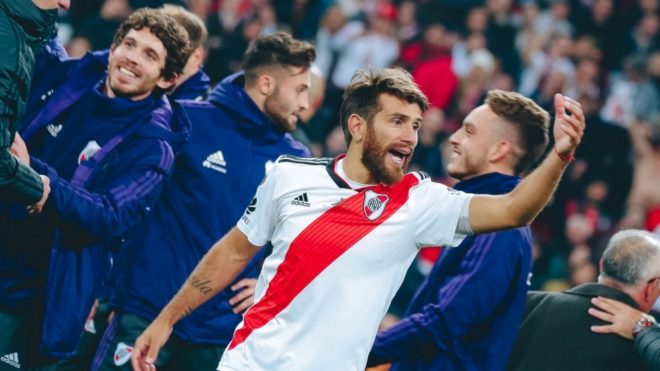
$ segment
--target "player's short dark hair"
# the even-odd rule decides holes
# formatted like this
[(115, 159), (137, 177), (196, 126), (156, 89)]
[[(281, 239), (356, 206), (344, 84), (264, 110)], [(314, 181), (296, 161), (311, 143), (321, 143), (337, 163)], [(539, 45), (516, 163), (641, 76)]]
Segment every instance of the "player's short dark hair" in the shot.
[(134, 11), (119, 27), (114, 36), (113, 42), (113, 46), (119, 46), (127, 34), (131, 30), (139, 30), (146, 28), (161, 41), (166, 51), (166, 56), (165, 65), (161, 74), (165, 79), (169, 79), (173, 77), (177, 74), (181, 74), (193, 49), (191, 48), (186, 30), (171, 17), (164, 14), (159, 9), (144, 8)]
[(243, 55), (243, 69), (245, 73), (246, 84), (250, 85), (259, 77), (259, 69), (266, 67), (284, 67), (288, 66), (309, 68), (317, 56), (314, 47), (311, 43), (299, 40), (284, 32), (277, 32), (273, 34), (259, 37), (252, 41)]
[(340, 111), (340, 121), (344, 133), (346, 144), (350, 144), (352, 137), (348, 127), (348, 119), (352, 114), (356, 114), (364, 118), (370, 124), (373, 118), (382, 108), (379, 103), (380, 94), (388, 94), (410, 103), (416, 103), (424, 113), (429, 107), (428, 99), (414, 81), (409, 72), (400, 68), (388, 68), (380, 70), (358, 70), (353, 76), (349, 84), (345, 89), (342, 100)]
[(549, 114), (532, 100), (518, 93), (495, 89), (497, 90), (490, 90), (487, 95), (486, 103), (495, 114), (516, 128), (518, 132), (519, 144), (523, 153), (518, 154), (518, 162), (514, 168), (515, 173), (519, 174), (527, 170), (539, 160), (546, 148), (549, 138), (549, 124), (550, 118)]

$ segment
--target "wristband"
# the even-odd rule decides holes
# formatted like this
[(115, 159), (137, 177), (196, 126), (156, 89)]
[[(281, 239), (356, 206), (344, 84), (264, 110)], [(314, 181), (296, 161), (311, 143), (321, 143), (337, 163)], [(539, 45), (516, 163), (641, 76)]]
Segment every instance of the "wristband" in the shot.
[(557, 155), (562, 161), (567, 162), (575, 160), (574, 153), (574, 152), (564, 155), (560, 154), (557, 150), (555, 146), (554, 148), (554, 151)]

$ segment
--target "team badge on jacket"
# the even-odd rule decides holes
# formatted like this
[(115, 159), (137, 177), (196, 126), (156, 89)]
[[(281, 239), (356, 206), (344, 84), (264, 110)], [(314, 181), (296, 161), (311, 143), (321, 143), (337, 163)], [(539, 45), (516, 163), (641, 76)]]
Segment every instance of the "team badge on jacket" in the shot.
[(370, 190), (366, 190), (364, 198), (364, 204), (363, 208), (365, 216), (371, 221), (375, 220), (381, 216), (389, 200), (388, 196), (384, 194), (379, 194), (374, 192)]
[(133, 347), (129, 346), (121, 341), (117, 346), (114, 355), (113, 359), (116, 366), (121, 366), (125, 364), (131, 357), (133, 351)]
[(82, 164), (81, 163), (88, 160), (96, 154), (101, 148), (97, 142), (95, 141), (89, 141), (85, 147), (81, 152), (78, 157), (78, 164)]

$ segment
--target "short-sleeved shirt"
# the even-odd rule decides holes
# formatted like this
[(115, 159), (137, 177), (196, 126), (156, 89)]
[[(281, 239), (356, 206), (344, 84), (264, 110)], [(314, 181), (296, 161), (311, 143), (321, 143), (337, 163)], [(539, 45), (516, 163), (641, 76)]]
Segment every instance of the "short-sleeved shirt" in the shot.
[(457, 233), (457, 224), (462, 209), (472, 196), (433, 182), (423, 173), (407, 173), (399, 183), (391, 186), (377, 185), (353, 190), (336, 172), (337, 160), (325, 159), (304, 159), (282, 156), (259, 187), (254, 198), (236, 226), (253, 245), (261, 246), (270, 241), (274, 251), (265, 261), (256, 288), (254, 305), (247, 311), (219, 365), (219, 370), (363, 370), (380, 322), (419, 248), (429, 245), (457, 246), (465, 236)]

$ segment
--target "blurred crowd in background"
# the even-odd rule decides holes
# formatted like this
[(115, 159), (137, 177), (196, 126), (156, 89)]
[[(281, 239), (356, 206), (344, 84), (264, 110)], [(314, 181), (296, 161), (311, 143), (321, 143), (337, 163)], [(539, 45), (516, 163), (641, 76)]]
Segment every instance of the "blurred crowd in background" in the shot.
[[(316, 63), (320, 76), (312, 88), (312, 104), (318, 109), (313, 117), (304, 117), (298, 133), (316, 156), (334, 156), (346, 149), (337, 116), (341, 94), (356, 69), (370, 67), (402, 66), (410, 71), (431, 102), (412, 162), (413, 169), (427, 171), (435, 180), (451, 185), (454, 181), (445, 174), (444, 158), (452, 151), (447, 137), (460, 126), (466, 113), (482, 103), (486, 92), (495, 88), (522, 92), (551, 112), (553, 95), (559, 92), (575, 98), (582, 104), (587, 118), (587, 133), (552, 202), (533, 225), (535, 244), (532, 289), (561, 290), (595, 280), (598, 272), (597, 262), (609, 236), (623, 226), (648, 229), (660, 233), (660, 50), (658, 46), (660, 0), (651, 0), (335, 0), (192, 0), (178, 1), (138, 0), (90, 0), (73, 2), (70, 10), (60, 14), (59, 38), (73, 58), (91, 50), (107, 49), (118, 26), (134, 9), (172, 3), (184, 6), (206, 21), (208, 30), (206, 71), (214, 83), (240, 69), (240, 58), (249, 42), (257, 36), (282, 30), (314, 43), (318, 54)], [(429, 270), (439, 249), (426, 249), (420, 256), (410, 281)]]

